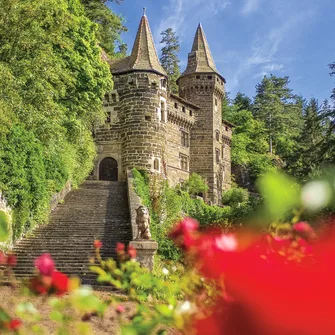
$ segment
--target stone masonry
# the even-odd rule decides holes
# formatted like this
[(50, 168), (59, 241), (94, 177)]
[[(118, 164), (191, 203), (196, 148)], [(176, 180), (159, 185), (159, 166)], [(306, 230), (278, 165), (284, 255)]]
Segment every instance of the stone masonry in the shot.
[(209, 186), (209, 192), (203, 195), (206, 201), (220, 205), (222, 190), (229, 188), (231, 184), (231, 140), (233, 124), (222, 120), (222, 100), (225, 92), (224, 88), (225, 80), (217, 70), (201, 24), (197, 29), (191, 52), (189, 55), (187, 68), (178, 80), (179, 96), (175, 95), (168, 91), (167, 75), (159, 61), (146, 15), (142, 16), (131, 55), (125, 58), (116, 60), (108, 60), (114, 82), (114, 90), (105, 95), (106, 122), (104, 126), (97, 130), (95, 136), (98, 152), (92, 178), (97, 180), (126, 181), (126, 171), (134, 167), (162, 175), (173, 186), (187, 179), (192, 172), (196, 172), (205, 178)]

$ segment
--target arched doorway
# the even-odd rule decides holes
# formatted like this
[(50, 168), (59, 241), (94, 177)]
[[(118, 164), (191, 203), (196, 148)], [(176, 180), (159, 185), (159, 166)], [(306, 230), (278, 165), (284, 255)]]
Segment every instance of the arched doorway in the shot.
[(118, 166), (117, 162), (114, 158), (108, 157), (103, 159), (100, 163), (99, 168), (99, 180), (108, 181), (117, 181), (118, 179)]

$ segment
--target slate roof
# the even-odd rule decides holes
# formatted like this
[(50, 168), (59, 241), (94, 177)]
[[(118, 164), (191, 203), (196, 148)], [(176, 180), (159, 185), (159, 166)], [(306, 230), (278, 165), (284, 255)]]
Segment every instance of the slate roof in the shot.
[(137, 34), (132, 51), (131, 55), (123, 59), (113, 60), (109, 62), (112, 74), (122, 73), (127, 72), (144, 70), (145, 71), (151, 71), (162, 75), (167, 76), (166, 72), (161, 65), (158, 58), (155, 46), (149, 24), (148, 20), (145, 14), (144, 14), (141, 19)]
[(182, 76), (194, 73), (216, 73), (225, 81), (225, 80), (222, 76), (217, 69), (214, 61), (207, 41), (206, 36), (202, 27), (201, 22), (197, 29), (194, 40), (191, 52), (189, 55), (189, 58), (186, 70), (183, 72)]

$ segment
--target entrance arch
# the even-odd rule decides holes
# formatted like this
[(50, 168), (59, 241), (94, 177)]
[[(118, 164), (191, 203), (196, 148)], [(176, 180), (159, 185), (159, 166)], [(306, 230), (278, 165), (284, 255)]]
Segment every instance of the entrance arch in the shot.
[(117, 162), (114, 158), (110, 157), (106, 157), (100, 162), (99, 169), (99, 180), (108, 181), (118, 181), (118, 166)]

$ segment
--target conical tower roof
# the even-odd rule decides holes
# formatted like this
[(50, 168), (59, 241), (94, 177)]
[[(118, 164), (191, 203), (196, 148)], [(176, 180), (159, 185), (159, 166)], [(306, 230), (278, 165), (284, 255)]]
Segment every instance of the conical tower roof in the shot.
[(224, 79), (217, 69), (214, 61), (207, 41), (206, 36), (202, 27), (201, 22), (197, 29), (194, 40), (191, 52), (189, 53), (188, 60), (187, 69), (183, 72), (182, 76), (198, 72), (201, 73), (209, 73), (213, 72), (217, 74)]
[(159, 61), (153, 38), (147, 17), (144, 13), (140, 22), (132, 52), (130, 56), (123, 59), (111, 61), (110, 64), (112, 73), (118, 73), (134, 71), (148, 71), (155, 72), (162, 75), (167, 76), (167, 75), (164, 69), (161, 65)]

